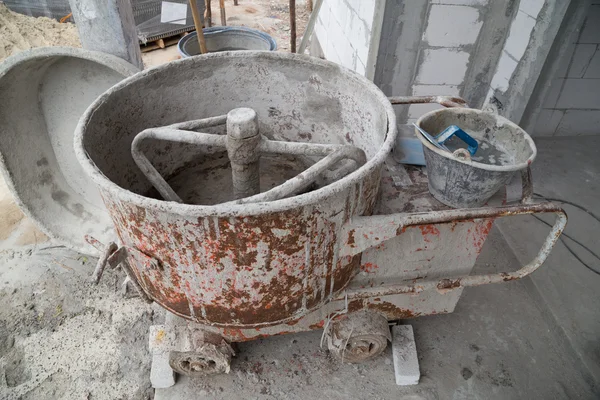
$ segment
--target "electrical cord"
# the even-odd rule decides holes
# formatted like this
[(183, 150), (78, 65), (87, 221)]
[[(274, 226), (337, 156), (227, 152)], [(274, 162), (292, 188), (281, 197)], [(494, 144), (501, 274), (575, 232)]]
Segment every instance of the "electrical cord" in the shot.
[[(585, 267), (592, 272), (600, 276), (600, 271), (599, 271), (592, 267), (580, 258), (564, 239), (563, 236), (569, 239), (580, 246), (593, 256), (598, 260), (600, 260), (600, 256), (593, 251), (585, 245), (568, 234), (564, 232), (560, 237), (561, 242), (562, 242), (570, 253)], [(600, 223), (600, 218), (592, 212), (584, 207), (578, 204), (565, 200), (547, 197), (537, 193), (534, 193), (534, 195), (548, 201), (553, 201), (562, 203), (570, 205), (583, 211), (595, 219)], [(552, 225), (536, 215), (532, 214), (532, 216), (546, 225), (552, 228)]]

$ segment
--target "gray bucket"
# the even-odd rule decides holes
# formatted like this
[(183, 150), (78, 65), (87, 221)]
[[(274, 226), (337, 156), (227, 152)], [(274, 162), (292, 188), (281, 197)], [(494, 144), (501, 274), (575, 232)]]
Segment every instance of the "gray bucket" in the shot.
[(449, 152), (439, 149), (429, 142), (415, 129), (416, 134), (423, 144), (429, 184), (429, 191), (438, 201), (455, 208), (480, 207), (486, 203), (497, 191), (510, 182), (516, 172), (527, 168), (533, 161), (537, 153), (535, 145), (530, 136), (521, 128), (507, 119), (495, 114), (474, 109), (458, 108), (450, 108), (432, 111), (419, 118), (417, 125), (434, 137), (451, 125), (457, 125), (479, 142), (479, 149), (471, 159), (458, 157)]
[[(265, 33), (251, 28), (234, 26), (230, 27), (223, 27), (220, 26), (203, 29), (207, 49), (209, 53), (216, 52), (241, 50), (270, 51), (275, 51), (277, 47), (275, 40), (269, 35)], [(199, 55), (200, 51), (197, 36), (197, 32), (193, 32), (181, 39), (178, 44), (178, 48), (180, 55), (184, 58)]]

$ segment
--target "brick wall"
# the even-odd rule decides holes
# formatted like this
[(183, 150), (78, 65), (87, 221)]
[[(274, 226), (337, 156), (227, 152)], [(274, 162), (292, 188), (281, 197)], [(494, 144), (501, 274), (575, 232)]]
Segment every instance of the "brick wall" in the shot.
[(374, 63), (374, 60), (370, 60), (372, 37), (377, 34), (376, 12), (380, 2), (376, 0), (324, 0), (315, 27), (314, 34), (319, 43), (323, 54), (326, 59), (340, 64), (367, 77), (369, 63)]
[(549, 92), (544, 101), (542, 110), (539, 116), (533, 132), (534, 136), (559, 136), (596, 135), (600, 134), (600, 1), (594, 0), (582, 28), (577, 36), (571, 40), (566, 56), (562, 60), (558, 72), (552, 81)]

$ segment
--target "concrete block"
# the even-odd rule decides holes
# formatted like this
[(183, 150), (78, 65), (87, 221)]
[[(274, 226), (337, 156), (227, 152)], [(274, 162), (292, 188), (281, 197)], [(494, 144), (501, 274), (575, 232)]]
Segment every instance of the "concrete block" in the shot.
[(565, 113), (556, 130), (555, 136), (572, 136), (595, 135), (600, 135), (600, 110), (567, 110)]
[(418, 70), (417, 76), (414, 83), (419, 84), (439, 84), (458, 85), (463, 82), (466, 71), (469, 58), (469, 53), (463, 51), (450, 49), (427, 49), (423, 51), (423, 60)]
[(532, 31), (536, 23), (536, 20), (527, 14), (519, 10), (511, 26), (508, 38), (506, 41), (504, 49), (515, 59), (520, 60), (523, 56), (529, 43)]
[[(567, 69), (566, 76), (570, 78), (583, 78), (596, 52), (597, 46), (596, 44), (576, 44), (574, 52), (572, 58)], [(600, 75), (600, 71), (595, 74)]]
[(557, 78), (552, 80), (551, 84), (546, 97), (542, 105), (544, 108), (553, 109), (555, 108), (559, 98), (563, 85), (565, 78)]
[(152, 362), (151, 366), (150, 377), (151, 383), (153, 388), (157, 389), (162, 388), (167, 388), (173, 386), (175, 383), (175, 373), (172, 369), (169, 364), (169, 352), (155, 352), (152, 356)]
[(556, 77), (561, 78), (566, 77), (567, 72), (569, 67), (576, 47), (576, 43), (570, 43), (564, 53), (560, 56), (561, 58), (558, 69), (556, 73)]
[(521, 0), (519, 4), (519, 9), (527, 14), (533, 18), (537, 18), (542, 7), (543, 7), (545, 0)]
[(555, 133), (559, 125), (564, 114), (564, 110), (543, 109), (540, 113), (536, 124), (533, 132), (529, 132), (532, 136), (536, 137), (547, 136), (553, 136)]
[(396, 384), (400, 386), (413, 385), (418, 384), (420, 377), (419, 365), (416, 348), (413, 330), (411, 325), (396, 325), (392, 327), (392, 350)]
[(434, 4), (439, 4), (460, 5), (470, 5), (481, 6), (486, 5), (488, 4), (488, 0), (432, 0), (431, 3)]
[(503, 52), (498, 63), (496, 71), (493, 78), (491, 82), (491, 87), (498, 90), (505, 91), (509, 88), (509, 82), (517, 66), (517, 62), (510, 57), (506, 52)]
[(412, 89), (412, 94), (418, 96), (435, 95), (458, 96), (460, 93), (460, 88), (455, 85), (414, 85)]
[(600, 79), (600, 49), (597, 49), (594, 54), (591, 61), (588, 66), (585, 72), (584, 77), (584, 78), (589, 79)]
[(427, 27), (424, 35), (424, 39), (430, 46), (443, 47), (458, 47), (462, 45), (472, 44), (476, 42), (480, 30), (483, 22), (479, 18), (479, 12), (477, 8), (466, 6), (438, 5), (433, 5), (430, 10)]
[(360, 6), (358, 12), (358, 16), (370, 27), (372, 27), (373, 21), (374, 16), (377, 3), (376, 1), (361, 1)]
[(564, 109), (600, 109), (600, 96), (597, 94), (600, 93), (600, 79), (575, 79), (567, 78), (555, 108)]
[(417, 119), (420, 117), (424, 114), (431, 111), (439, 109), (444, 107), (438, 104), (433, 103), (431, 104), (416, 104), (410, 105), (409, 109), (408, 118), (413, 119), (413, 118)]
[(583, 28), (581, 33), (579, 37), (578, 43), (589, 43), (596, 44), (600, 43), (600, 3), (591, 5)]
[(355, 72), (356, 72), (364, 76), (366, 72), (366, 68), (364, 63), (359, 59), (357, 59), (356, 62)]

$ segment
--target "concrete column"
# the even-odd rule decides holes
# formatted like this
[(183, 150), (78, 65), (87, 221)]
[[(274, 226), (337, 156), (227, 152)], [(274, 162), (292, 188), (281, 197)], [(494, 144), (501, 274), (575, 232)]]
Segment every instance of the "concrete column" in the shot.
[(121, 58), (143, 70), (143, 65), (130, 0), (69, 0), (74, 19), (78, 29), (82, 46), (87, 49), (111, 54)]

